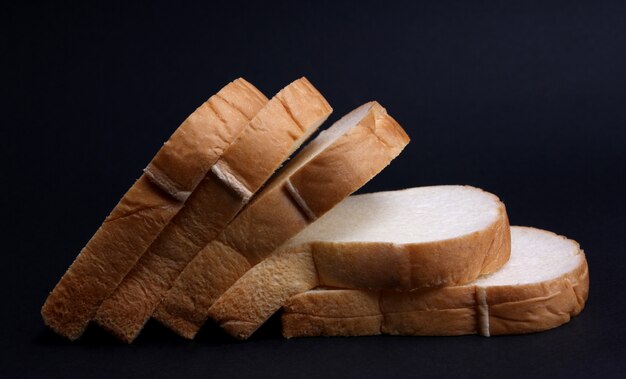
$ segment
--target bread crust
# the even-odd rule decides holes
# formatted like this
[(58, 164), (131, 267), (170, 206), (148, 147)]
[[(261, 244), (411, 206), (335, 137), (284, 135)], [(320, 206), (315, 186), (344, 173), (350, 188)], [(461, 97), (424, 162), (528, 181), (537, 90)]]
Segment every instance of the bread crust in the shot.
[[(210, 317), (216, 320), (220, 320), (220, 326), (230, 334), (240, 339), (245, 339), (265, 321), (263, 315), (275, 313), (274, 304), (287, 302), (290, 293), (300, 293), (316, 286), (318, 281), (310, 246), (304, 245), (297, 249), (282, 252), (281, 256), (274, 255), (261, 263), (265, 266), (266, 270), (250, 270), (237, 281), (237, 285), (230, 287), (226, 297), (222, 296), (210, 309)], [(226, 303), (236, 299), (236, 303)]]
[[(312, 336), (361, 335), (391, 334), (396, 335), (435, 336), (475, 334), (490, 335), (517, 334), (542, 331), (561, 326), (583, 310), (588, 294), (588, 267), (583, 251), (579, 250), (580, 264), (572, 270), (556, 278), (532, 284), (482, 287), (471, 284), (406, 292), (385, 291), (345, 290), (310, 291), (293, 296), (285, 305), (282, 317), (283, 334), (286, 338)], [(375, 315), (382, 316), (377, 323), (372, 320)]]
[[(237, 79), (223, 88), (216, 94), (211, 97), (190, 115), (165, 143), (145, 169), (144, 173), (161, 188), (178, 200), (183, 201), (187, 198), (206, 174), (208, 170), (225, 151), (235, 138), (240, 135), (249, 122), (269, 100), (257, 89), (253, 85), (242, 79)], [(220, 127), (207, 128), (207, 125), (216, 125)]]
[[(96, 323), (128, 344), (136, 338), (163, 296), (180, 273), (199, 250), (216, 237), (237, 214), (251, 197), (302, 142), (304, 138), (316, 130), (331, 113), (332, 109), (324, 98), (310, 83), (306, 78), (301, 78), (285, 87), (253, 116), (248, 126), (221, 156), (188, 199), (185, 206), (152, 244), (111, 296), (103, 302), (95, 317)], [(297, 105), (298, 111), (293, 113), (288, 108)], [(222, 110), (223, 119), (229, 116)]]
[[(366, 116), (359, 124), (340, 136), (316, 155), (312, 155), (315, 141), (305, 148), (267, 187), (220, 235), (215, 242), (206, 246), (182, 272), (155, 312), (154, 318), (184, 337), (192, 339), (208, 317), (210, 306), (248, 269), (267, 257), (286, 241), (312, 222), (311, 213), (317, 218), (333, 206), (372, 178), (395, 158), (410, 139), (379, 103), (371, 102)], [(220, 254), (230, 257), (234, 251), (245, 263), (240, 262), (231, 266), (215, 265), (215, 261), (221, 261)], [(302, 203), (293, 199), (294, 188), (309, 207), (309, 211), (302, 208)], [(232, 322), (228, 327), (237, 335), (238, 325)]]
[(143, 174), (126, 193), (83, 249), (47, 298), (41, 310), (45, 324), (57, 333), (71, 340), (79, 338), (101, 303), (116, 287), (164, 227), (183, 206), (185, 200), (226, 148), (233, 142), (247, 124), (246, 114), (255, 113), (267, 100), (257, 89), (243, 79), (238, 79), (223, 88), (202, 105), (181, 124), (148, 165)]

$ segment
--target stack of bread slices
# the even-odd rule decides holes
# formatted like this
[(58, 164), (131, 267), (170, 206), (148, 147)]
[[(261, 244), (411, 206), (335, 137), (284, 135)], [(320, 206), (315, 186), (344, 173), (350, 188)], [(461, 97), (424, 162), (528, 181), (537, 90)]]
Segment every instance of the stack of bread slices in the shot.
[(134, 340), (151, 317), (186, 338), (193, 338), (205, 322), (211, 318), (237, 339), (246, 339), (273, 314), (282, 308), (283, 336), (419, 335), (508, 334), (542, 331), (564, 324), (583, 309), (589, 291), (586, 257), (576, 242), (546, 231), (525, 227), (510, 227), (504, 204), (493, 194), (468, 186), (434, 186), (350, 196), (387, 166), (406, 146), (410, 138), (378, 102), (365, 103), (320, 133), (283, 166), (293, 153), (323, 124), (333, 109), (307, 79), (301, 78), (287, 85), (270, 100), (244, 79), (233, 80), (195, 110), (170, 137), (86, 245), (48, 297), (42, 309), (43, 321), (55, 332), (74, 341), (92, 321), (128, 344)]

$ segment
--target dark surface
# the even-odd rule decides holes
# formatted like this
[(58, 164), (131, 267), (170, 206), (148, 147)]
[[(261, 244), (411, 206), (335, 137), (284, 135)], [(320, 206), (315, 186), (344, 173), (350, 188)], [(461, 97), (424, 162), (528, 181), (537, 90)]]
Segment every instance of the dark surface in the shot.
[[(625, 211), (624, 189), (626, 128), (626, 2), (512, 4), (434, 1), (400, 5), (385, 1), (353, 6), (320, 2), (298, 5), (204, 4), (202, 8), (189, 5), (2, 5), (0, 13), (2, 77), (2, 187), (3, 223), (1, 377), (193, 377), (244, 376), (315, 377), (444, 376), (448, 377), (619, 376), (626, 370)], [(335, 107), (332, 121), (367, 100), (378, 99), (406, 129), (413, 140), (401, 157), (363, 189), (369, 191), (435, 184), (472, 184), (496, 193), (506, 202), (512, 224), (545, 228), (578, 240), (587, 253), (592, 287), (586, 310), (569, 324), (549, 332), (522, 336), (498, 337), (408, 338), (394, 337), (281, 339), (276, 317), (248, 342), (235, 342), (209, 324), (195, 341), (184, 341), (153, 322), (132, 346), (122, 345), (94, 327), (77, 343), (68, 343), (45, 329), (38, 311), (45, 298), (75, 256), (161, 144), (189, 112), (228, 81), (243, 75), (269, 96), (300, 75), (306, 75)]]

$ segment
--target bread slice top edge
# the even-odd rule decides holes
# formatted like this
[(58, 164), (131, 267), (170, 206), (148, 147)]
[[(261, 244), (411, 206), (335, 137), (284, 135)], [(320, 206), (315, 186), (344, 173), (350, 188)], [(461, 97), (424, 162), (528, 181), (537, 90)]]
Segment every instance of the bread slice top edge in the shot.
[(243, 198), (244, 202), (248, 201), (280, 166), (285, 161), (319, 128), (332, 112), (332, 108), (321, 94), (306, 78), (302, 77), (292, 82), (280, 90), (254, 117), (247, 128), (223, 155), (212, 169), (213, 174)]
[(267, 97), (251, 84), (241, 77), (228, 84), (202, 104), (190, 115), (181, 124), (162, 146), (144, 170), (145, 174), (158, 186), (167, 193), (180, 201), (185, 201), (190, 194), (210, 169), (227, 149), (231, 143), (249, 127), (249, 122), (269, 101)]

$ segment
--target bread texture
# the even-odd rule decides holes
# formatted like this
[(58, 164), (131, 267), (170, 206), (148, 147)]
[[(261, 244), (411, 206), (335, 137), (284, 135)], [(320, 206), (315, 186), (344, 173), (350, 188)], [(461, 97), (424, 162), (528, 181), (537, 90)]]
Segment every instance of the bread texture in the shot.
[(185, 206), (165, 228), (109, 298), (104, 301), (96, 314), (95, 322), (128, 344), (135, 339), (172, 283), (198, 251), (215, 238), (237, 214), (274, 172), (326, 119), (332, 111), (328, 103), (306, 78), (301, 78), (285, 87), (254, 115), (249, 115), (251, 119), (249, 125), (221, 156), (187, 200)]
[(156, 310), (153, 317), (185, 338), (193, 338), (208, 316), (209, 308), (231, 285), (253, 266), (267, 257), (288, 240), (368, 181), (390, 163), (410, 140), (404, 131), (382, 106), (374, 101), (360, 107), (344, 117), (306, 146), (231, 223), (216, 239), (201, 250), (183, 271)]
[(584, 253), (576, 242), (550, 232), (526, 227), (511, 227), (512, 245), (511, 259), (497, 272), (483, 276), (470, 284), (407, 292), (334, 289), (317, 289), (298, 294), (287, 301), (282, 318), (284, 337), (375, 335), (382, 334), (424, 336), (439, 336), (473, 334), (480, 334), (484, 336), (538, 332), (554, 328), (568, 322), (584, 308), (589, 289), (588, 268)]
[(508, 260), (510, 253), (510, 234), (508, 220), (504, 205), (496, 196), (479, 189), (467, 186), (434, 186), (351, 196), (291, 240), (278, 252), (249, 271), (216, 301), (210, 309), (210, 316), (232, 335), (240, 339), (246, 339), (292, 296), (319, 286), (408, 290), (466, 283), (476, 279), (479, 275), (494, 272)]
[(185, 201), (230, 144), (239, 136), (255, 113), (267, 102), (267, 98), (252, 85), (241, 78), (226, 86), (204, 103), (181, 124), (148, 165), (141, 176), (123, 197), (80, 253), (45, 301), (41, 311), (45, 324), (59, 334), (71, 340), (79, 338), (103, 300), (107, 298), (132, 268), (151, 243), (183, 206)]

